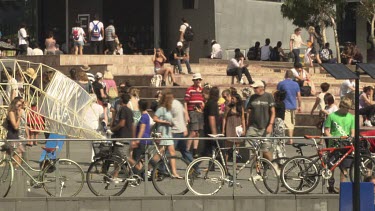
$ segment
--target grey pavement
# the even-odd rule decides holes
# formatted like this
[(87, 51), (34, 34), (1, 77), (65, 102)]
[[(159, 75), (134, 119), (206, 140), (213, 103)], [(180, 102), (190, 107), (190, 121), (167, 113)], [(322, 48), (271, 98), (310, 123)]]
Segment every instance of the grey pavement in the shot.
[[(91, 158), (91, 146), (90, 142), (72, 141), (70, 144), (70, 159), (71, 159), (79, 163), (85, 173), (89, 166)], [(253, 186), (253, 184), (247, 179), (250, 174), (244, 171), (246, 173), (240, 172), (242, 173), (238, 176), (238, 180), (243, 188), (237, 187), (233, 192), (233, 188), (231, 187), (224, 186), (216, 195), (222, 196), (237, 195), (249, 196), (260, 195)], [(147, 191), (145, 191), (144, 182), (138, 187), (128, 187), (122, 196), (158, 196), (159, 194), (154, 188), (151, 181), (147, 181)], [(39, 158), (42, 151), (41, 146), (43, 146), (42, 144), (38, 144), (40, 145), (29, 148), (28, 147), (27, 156), (30, 161), (30, 164), (35, 167), (39, 165), (37, 161)], [(43, 197), (47, 196), (43, 188), (36, 189), (32, 187), (27, 194), (28, 197)], [(86, 183), (81, 191), (77, 196), (84, 197), (90, 197), (95, 195), (91, 193)], [(309, 146), (303, 147), (305, 155), (312, 155), (316, 154), (315, 148)], [(288, 157), (291, 157), (297, 155), (294, 148), (291, 146), (286, 146), (287, 153)], [(317, 194), (322, 193), (322, 187), (320, 179), (320, 183), (317, 187), (312, 193)], [(59, 158), (66, 158), (66, 148), (67, 144), (65, 143)], [(335, 175), (336, 183), (337, 188), (339, 185), (339, 172), (338, 169)], [(310, 141), (304, 140), (298, 140), (297, 142), (302, 142), (307, 143)], [(194, 195), (189, 192), (185, 195)], [(287, 193), (285, 190), (280, 193)], [(18, 181), (14, 181), (15, 183)]]

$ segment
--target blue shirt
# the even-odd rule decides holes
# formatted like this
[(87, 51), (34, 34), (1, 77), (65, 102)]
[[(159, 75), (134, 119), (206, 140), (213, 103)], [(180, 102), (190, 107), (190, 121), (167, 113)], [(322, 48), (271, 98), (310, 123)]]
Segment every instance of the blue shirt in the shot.
[[(137, 125), (136, 132), (138, 134), (140, 129), (140, 125), (143, 124), (147, 125), (146, 126), (146, 127), (143, 134), (142, 138), (150, 138), (151, 129), (150, 126), (150, 118), (148, 114), (142, 114), (142, 115)], [(141, 140), (140, 143), (144, 145), (148, 145), (152, 144), (152, 141), (150, 140)]]
[(277, 84), (277, 90), (286, 92), (286, 97), (284, 101), (286, 110), (296, 110), (297, 108), (297, 95), (299, 91), (300, 93), (300, 88), (297, 82), (294, 81), (290, 79), (286, 79)]

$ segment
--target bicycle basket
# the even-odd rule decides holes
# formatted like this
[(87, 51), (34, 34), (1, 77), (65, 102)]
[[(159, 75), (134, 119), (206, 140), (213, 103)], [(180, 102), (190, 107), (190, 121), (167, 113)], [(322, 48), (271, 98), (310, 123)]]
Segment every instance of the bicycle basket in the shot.
[(111, 154), (112, 150), (112, 143), (93, 143), (94, 154), (94, 158), (98, 158), (105, 157)]
[(6, 154), (11, 155), (12, 153), (13, 147), (8, 143), (6, 143), (1, 146), (0, 147), (0, 151), (2, 152), (6, 152)]

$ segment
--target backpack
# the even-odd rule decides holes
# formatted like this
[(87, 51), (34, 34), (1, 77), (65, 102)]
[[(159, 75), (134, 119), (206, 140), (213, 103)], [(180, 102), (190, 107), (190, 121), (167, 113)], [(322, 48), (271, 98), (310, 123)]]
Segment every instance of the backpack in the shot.
[(91, 37), (94, 38), (99, 38), (100, 36), (100, 30), (98, 26), (100, 22), (99, 22), (96, 24), (93, 22), (92, 21), (93, 25), (94, 25), (92, 30), (91, 31)]
[(73, 39), (76, 41), (80, 40), (79, 39), (79, 28), (75, 28), (77, 27), (73, 28), (73, 34), (72, 32), (73, 36)]
[(275, 47), (276, 48), (272, 48), (270, 54), (270, 61), (280, 61), (280, 56), (277, 48)]
[(330, 58), (330, 54), (329, 49), (328, 49), (324, 48), (326, 49), (322, 49), (320, 53), (321, 60), (326, 61), (328, 61)]
[(194, 33), (192, 27), (189, 25), (184, 24), (186, 27), (184, 34), (184, 40), (187, 41), (193, 41), (194, 37)]
[(114, 88), (116, 87), (110, 87), (108, 91), (108, 96), (112, 99), (114, 99), (118, 97), (118, 93), (116, 89)]

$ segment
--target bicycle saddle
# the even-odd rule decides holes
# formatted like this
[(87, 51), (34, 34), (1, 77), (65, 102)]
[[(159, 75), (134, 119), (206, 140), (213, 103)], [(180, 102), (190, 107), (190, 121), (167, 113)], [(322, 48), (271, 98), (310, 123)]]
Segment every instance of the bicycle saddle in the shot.
[(41, 147), (42, 149), (49, 153), (51, 153), (57, 150), (55, 149), (57, 148), (51, 148)]
[(296, 148), (300, 148), (306, 146), (308, 146), (308, 144), (304, 143), (293, 143), (292, 146)]

